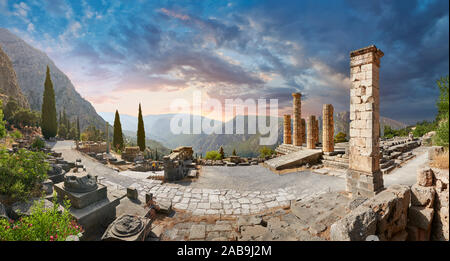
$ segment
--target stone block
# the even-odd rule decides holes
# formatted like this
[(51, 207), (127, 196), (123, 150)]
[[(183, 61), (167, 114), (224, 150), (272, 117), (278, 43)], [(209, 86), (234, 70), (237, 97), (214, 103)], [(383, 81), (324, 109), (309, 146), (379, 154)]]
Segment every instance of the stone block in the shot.
[(435, 191), (434, 187), (424, 187), (417, 184), (414, 184), (411, 188), (411, 205), (414, 206), (418, 206), (433, 207), (433, 205), (435, 197)]
[(434, 209), (425, 207), (414, 206), (410, 206), (408, 216), (410, 225), (415, 226), (421, 229), (428, 231), (431, 229), (431, 224), (433, 219)]
[(82, 193), (78, 193), (67, 191), (65, 187), (63, 182), (56, 184), (54, 184), (54, 188), (58, 195), (59, 200), (63, 200), (67, 196), (71, 203), (72, 207), (80, 209), (85, 207), (95, 202), (105, 199), (107, 196), (107, 187), (99, 183), (97, 189), (89, 192)]
[(330, 231), (330, 236), (331, 240), (336, 241), (365, 241), (368, 235), (375, 235), (376, 231), (377, 223), (376, 214), (370, 207), (360, 206), (343, 218), (332, 225)]
[(127, 196), (129, 199), (136, 200), (138, 199), (138, 191), (134, 186), (133, 188), (132, 186), (127, 188)]
[(417, 170), (417, 184), (419, 184), (421, 186), (426, 187), (433, 186), (434, 174), (432, 169), (428, 167), (426, 167)]

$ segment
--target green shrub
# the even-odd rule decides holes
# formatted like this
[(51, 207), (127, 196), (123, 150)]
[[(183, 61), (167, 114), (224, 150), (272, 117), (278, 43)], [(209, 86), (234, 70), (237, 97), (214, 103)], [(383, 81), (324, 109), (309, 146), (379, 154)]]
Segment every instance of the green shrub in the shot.
[(0, 99), (0, 139), (5, 137), (6, 135), (5, 121), (2, 119), (4, 118), (2, 106), (2, 102)]
[(347, 142), (346, 135), (346, 134), (342, 132), (338, 132), (340, 133), (337, 133), (334, 139), (334, 142), (337, 143)]
[(40, 185), (47, 177), (47, 172), (49, 168), (49, 164), (45, 160), (45, 155), (41, 152), (34, 152), (21, 149), (17, 153), (11, 154), (4, 150), (0, 150), (0, 194), (7, 196), (8, 200), (13, 202), (18, 201), (23, 201), (28, 199), (32, 196), (39, 194), (39, 189)]
[(437, 126), (436, 125), (434, 122), (423, 121), (416, 124), (416, 127), (413, 131), (414, 138), (415, 137), (421, 137), (427, 133), (435, 130)]
[(271, 156), (276, 153), (275, 152), (274, 150), (266, 146), (263, 146), (260, 150), (260, 157), (262, 158), (266, 158), (267, 156)]
[(21, 139), (23, 136), (21, 132), (17, 130), (15, 130), (15, 131), (11, 133), (11, 137), (15, 139)]
[(435, 135), (433, 140), (433, 144), (440, 146), (449, 147), (449, 121), (448, 119), (440, 122), (439, 126), (436, 131), (436, 135)]
[(81, 237), (83, 231), (81, 226), (77, 224), (68, 211), (70, 207), (70, 202), (66, 199), (63, 204), (64, 206), (64, 211), (59, 211), (55, 193), (53, 200), (53, 208), (49, 209), (44, 209), (44, 199), (35, 202), (30, 216), (26, 216), (16, 221), (8, 220), (0, 218), (0, 241), (63, 241), (70, 235), (76, 235)]
[(33, 142), (32, 141), (31, 147), (35, 149), (43, 149), (45, 147), (45, 143), (41, 138), (37, 137), (36, 136)]
[(206, 157), (204, 158), (211, 160), (220, 160), (221, 158), (221, 154), (217, 151), (210, 151), (206, 153)]

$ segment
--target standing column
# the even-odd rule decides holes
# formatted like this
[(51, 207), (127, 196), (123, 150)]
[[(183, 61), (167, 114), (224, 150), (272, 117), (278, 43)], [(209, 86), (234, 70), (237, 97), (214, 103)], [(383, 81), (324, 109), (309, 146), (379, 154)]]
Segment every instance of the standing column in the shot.
[(310, 149), (315, 149), (316, 146), (315, 141), (314, 131), (315, 127), (315, 117), (316, 116), (312, 115), (308, 117), (307, 122), (307, 148)]
[(317, 118), (315, 121), (314, 128), (315, 145), (316, 144), (320, 143), (319, 142), (319, 122)]
[(322, 148), (323, 152), (333, 152), (334, 150), (334, 121), (333, 116), (334, 110), (332, 105), (330, 104), (325, 104), (323, 105), (322, 126)]
[(302, 144), (307, 142), (306, 137), (306, 123), (305, 119), (302, 118), (301, 121), (301, 128), (302, 140)]
[(297, 146), (301, 146), (302, 144), (302, 137), (301, 130), (302, 132), (301, 123), (301, 94), (299, 93), (292, 93), (293, 99), (293, 145)]
[(284, 135), (283, 140), (284, 144), (292, 144), (291, 133), (291, 116), (289, 115), (284, 115)]
[(350, 122), (349, 163), (349, 169), (347, 173), (347, 191), (351, 192), (353, 197), (359, 195), (367, 197), (373, 196), (378, 192), (383, 189), (383, 179), (379, 164), (379, 76), (380, 58), (385, 54), (373, 45), (368, 47), (357, 50), (350, 53), (350, 64), (351, 68), (350, 73), (351, 86), (350, 95)]

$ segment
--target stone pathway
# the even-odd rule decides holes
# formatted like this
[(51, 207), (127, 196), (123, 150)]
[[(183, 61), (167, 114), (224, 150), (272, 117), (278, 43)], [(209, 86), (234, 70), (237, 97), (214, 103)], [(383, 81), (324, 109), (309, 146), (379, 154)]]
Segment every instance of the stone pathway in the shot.
[[(141, 179), (137, 179), (126, 176), (120, 175), (115, 171), (79, 152), (73, 149), (73, 142), (69, 141), (59, 141), (53, 147), (54, 150), (61, 153), (66, 160), (73, 161), (80, 157), (88, 172), (98, 176), (99, 182), (107, 186), (111, 190), (125, 190), (129, 186), (133, 186), (138, 190), (140, 197), (144, 198), (146, 193), (153, 193), (156, 202), (161, 201), (171, 201), (175, 209), (187, 211), (197, 216), (206, 215), (243, 215), (260, 213), (269, 209), (280, 207), (289, 207), (291, 200), (309, 199), (330, 191), (343, 190), (344, 184), (341, 179), (335, 181), (334, 177), (325, 177), (330, 180), (329, 185), (324, 184), (313, 186), (315, 180), (310, 180), (299, 186), (285, 186), (281, 188), (262, 191), (254, 190), (217, 189), (192, 187), (181, 184), (163, 183), (159, 180)], [(324, 176), (308, 173), (317, 179), (322, 179)], [(301, 177), (297, 176), (296, 179), (302, 181)], [(279, 180), (284, 176), (276, 176)], [(342, 184), (337, 187), (336, 184)]]

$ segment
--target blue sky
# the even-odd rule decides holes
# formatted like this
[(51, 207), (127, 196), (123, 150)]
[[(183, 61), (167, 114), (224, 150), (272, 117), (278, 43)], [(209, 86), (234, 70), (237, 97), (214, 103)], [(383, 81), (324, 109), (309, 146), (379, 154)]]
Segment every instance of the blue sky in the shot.
[(380, 80), (380, 105), (381, 115), (409, 123), (424, 119), (433, 119), (436, 113), (435, 102), (438, 92), (435, 81), (449, 72), (448, 34), (449, 30), (448, 1), (433, 0), (421, 1), (408, 0), (404, 1), (195, 1), (67, 1), (63, 0), (25, 1), (0, 0), (0, 26), (8, 29), (35, 47), (46, 52), (69, 77), (79, 92), (99, 111), (116, 111), (132, 115), (136, 114), (136, 104), (142, 101), (144, 114), (167, 112), (170, 101), (179, 97), (188, 97), (195, 90), (202, 90), (206, 96), (219, 99), (232, 98), (278, 98), (281, 106), (286, 108), (279, 113), (291, 112), (291, 92), (303, 92), (303, 113), (320, 115), (322, 104), (332, 103), (337, 111), (349, 110), (349, 52), (375, 43), (385, 54), (381, 61)]

